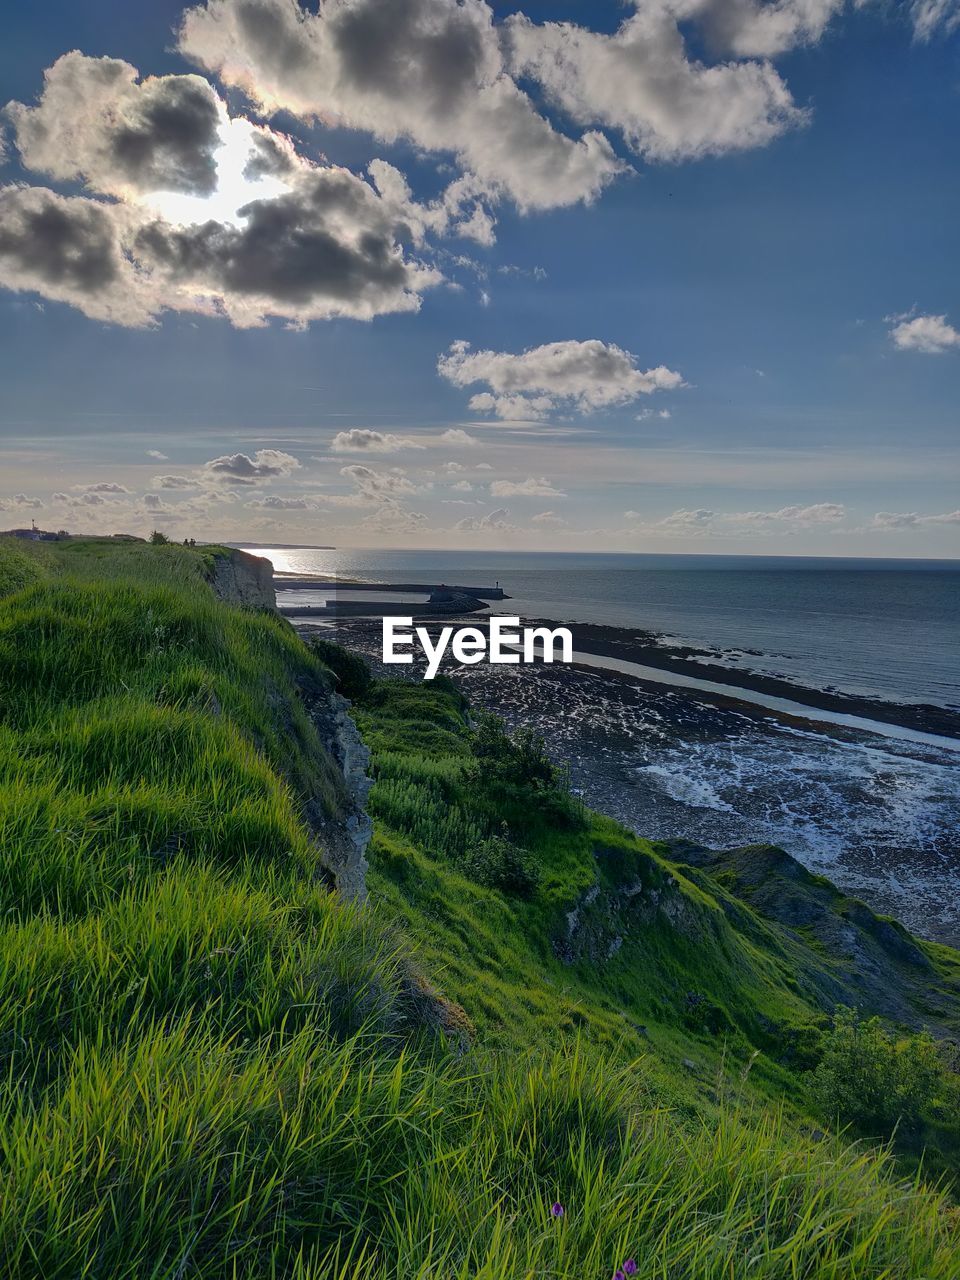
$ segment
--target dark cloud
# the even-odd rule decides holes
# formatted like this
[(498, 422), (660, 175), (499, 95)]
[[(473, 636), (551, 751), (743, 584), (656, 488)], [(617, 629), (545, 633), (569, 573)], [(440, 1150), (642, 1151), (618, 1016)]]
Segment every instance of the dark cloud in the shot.
[(297, 158), (292, 146), (285, 138), (263, 129), (258, 129), (251, 138), (251, 152), (243, 171), (243, 176), (252, 182), (265, 177), (288, 177), (295, 173), (297, 168)]
[(334, 453), (362, 452), (387, 454), (411, 449), (422, 450), (425, 446), (408, 437), (402, 437), (393, 433), (361, 428), (355, 428), (339, 432), (333, 437), (331, 448)]
[(92, 201), (67, 200), (43, 188), (8, 187), (0, 190), (0, 259), (11, 271), (34, 275), (43, 282), (89, 293), (101, 291), (113, 284), (120, 272), (120, 255), (113, 224), (103, 207)]
[(141, 229), (134, 244), (137, 256), (176, 282), (187, 282), (230, 297), (253, 300), (265, 310), (272, 304), (286, 312), (300, 310), (307, 316), (338, 314), (367, 318), (385, 311), (415, 309), (420, 303), (415, 291), (438, 277), (405, 260), (381, 201), (370, 186), (344, 169), (319, 169), (305, 175), (292, 193), (254, 202), (243, 209), (244, 224), (240, 227), (211, 221), (197, 226), (177, 227), (158, 219)]
[(402, 0), (399, 14), (396, 5), (384, 5), (381, 0), (365, 0), (331, 9), (330, 29), (333, 45), (339, 57), (341, 75), (359, 91), (397, 100), (410, 92), (412, 78), (415, 74), (425, 111), (439, 116), (450, 115), (472, 96), (474, 84), (484, 77), (490, 24), (479, 5), (438, 4), (431, 0)]
[(301, 467), (299, 460), (287, 453), (273, 449), (263, 449), (256, 452), (253, 458), (243, 453), (218, 457), (206, 463), (203, 469), (205, 474), (214, 479), (245, 485), (254, 484), (261, 480), (267, 480), (286, 476)]
[(137, 119), (118, 128), (108, 142), (118, 169), (141, 189), (180, 190), (203, 195), (211, 194), (217, 187), (217, 175), (214, 153), (218, 144), (219, 116), (216, 97), (208, 84), (198, 77), (168, 77), (154, 83), (158, 88), (142, 105)]
[(44, 188), (9, 186), (0, 189), (0, 285), (9, 289), (34, 291), (48, 298), (78, 306), (91, 317), (129, 325), (147, 324), (151, 313), (143, 298), (143, 285), (121, 245), (120, 232), (123, 210), (83, 198), (66, 198)]

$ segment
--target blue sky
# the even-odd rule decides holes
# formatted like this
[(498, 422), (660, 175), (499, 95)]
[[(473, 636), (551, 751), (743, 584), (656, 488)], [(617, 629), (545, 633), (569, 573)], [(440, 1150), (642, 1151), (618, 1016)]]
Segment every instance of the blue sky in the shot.
[[(0, 98), (9, 102), (0, 206), (0, 523), (220, 537), (376, 545), (953, 556), (960, 554), (960, 299), (958, 291), (960, 44), (952, 2), (912, 5), (686, 0), (528, 6), (435, 0), (397, 0), (388, 18), (368, 0), (333, 0), (298, 17), (295, 0), (207, 0), (182, 24), (183, 6), (90, 3), (19, 7), (4, 19)], [(271, 189), (243, 188), (227, 201), (226, 121), (244, 163), (256, 138), (284, 156)], [(259, 197), (263, 239), (234, 204)]]

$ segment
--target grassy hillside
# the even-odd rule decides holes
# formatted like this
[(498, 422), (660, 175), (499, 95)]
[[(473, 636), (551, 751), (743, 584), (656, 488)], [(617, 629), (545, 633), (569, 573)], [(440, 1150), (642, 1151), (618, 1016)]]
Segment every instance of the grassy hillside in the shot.
[[(219, 604), (205, 585), (208, 552), (95, 544), (0, 549), (0, 1276), (27, 1278), (341, 1277), (605, 1277), (631, 1258), (640, 1277), (956, 1277), (960, 1243), (955, 1215), (944, 1196), (904, 1177), (890, 1157), (809, 1132), (794, 1065), (779, 1060), (772, 1041), (804, 1046), (819, 1015), (794, 938), (702, 868), (686, 870), (565, 797), (532, 741), (507, 745), (490, 725), (472, 737), (454, 690), (379, 685), (366, 691), (360, 719), (377, 756), (374, 910), (351, 909), (326, 888), (315, 814), (336, 818), (341, 802), (337, 772), (307, 710), (331, 684), (330, 670), (280, 619)], [(477, 1029), (473, 1048), (458, 1057), (431, 1030), (429, 982), (463, 1005)], [(568, 914), (599, 877), (602, 889), (565, 934)], [(771, 1040), (744, 1081), (740, 1070), (765, 1034)], [(629, 913), (641, 897), (651, 912), (646, 931)]]
[[(954, 1073), (960, 1010), (960, 955), (946, 947), (924, 943), (808, 872), (782, 851), (760, 845), (726, 854), (644, 841), (605, 817), (580, 808), (544, 760), (525, 768), (517, 747), (490, 723), (472, 730), (457, 690), (441, 679), (429, 685), (377, 682), (358, 701), (358, 717), (372, 749), (376, 784), (369, 805), (378, 820), (368, 879), (374, 899), (387, 903), (426, 957), (429, 971), (463, 1002), (486, 1042), (513, 1049), (533, 1043), (557, 1046), (578, 1032), (621, 1058), (643, 1056), (645, 1082), (663, 1104), (708, 1114), (719, 1090), (733, 1079), (747, 1098), (782, 1102), (794, 1117), (828, 1125), (833, 1118), (815, 1070), (834, 1041), (830, 1018), (840, 1006), (884, 1016), (898, 1061), (919, 1074), (928, 1059), (936, 1068), (924, 1098), (859, 1125), (865, 1136), (887, 1138), (896, 1126), (898, 1155), (907, 1167), (923, 1158), (927, 1166), (954, 1176), (960, 1167), (960, 1081)], [(514, 861), (532, 867), (535, 878), (504, 884), (476, 849), (503, 849), (506, 834)], [(524, 749), (535, 758), (539, 746), (528, 738)], [(942, 1044), (939, 1049), (920, 1031), (931, 1030)], [(854, 1107), (839, 1119), (862, 1120)]]

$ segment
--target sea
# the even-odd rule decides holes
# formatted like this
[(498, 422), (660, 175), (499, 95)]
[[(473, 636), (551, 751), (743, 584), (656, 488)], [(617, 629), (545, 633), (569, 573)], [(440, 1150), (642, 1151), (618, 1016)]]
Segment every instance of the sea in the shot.
[[(849, 728), (819, 715), (808, 724), (768, 714), (761, 706), (740, 709), (701, 697), (696, 688), (640, 683), (603, 664), (591, 669), (480, 666), (459, 672), (469, 696), (515, 725), (532, 724), (543, 732), (554, 756), (569, 763), (574, 784), (589, 803), (648, 837), (685, 839), (718, 848), (763, 841), (777, 844), (879, 911), (897, 916), (921, 935), (960, 946), (960, 741), (883, 726)], [(658, 644), (696, 649), (711, 666), (724, 666), (735, 684), (738, 670), (777, 677), (805, 689), (960, 710), (960, 561), (498, 552), (330, 550), (262, 547), (277, 571), (390, 583), (420, 582), (503, 587), (510, 597), (496, 612), (658, 633)], [(369, 627), (338, 622), (337, 631), (377, 659), (378, 639)], [(310, 596), (298, 590), (295, 603), (311, 603)]]

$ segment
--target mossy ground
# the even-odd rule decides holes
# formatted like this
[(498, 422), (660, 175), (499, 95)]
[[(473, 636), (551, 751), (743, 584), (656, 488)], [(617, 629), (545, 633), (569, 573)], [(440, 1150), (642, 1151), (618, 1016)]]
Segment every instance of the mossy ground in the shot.
[[(99, 542), (0, 549), (0, 1276), (49, 1280), (183, 1277), (420, 1278), (606, 1277), (629, 1255), (643, 1278), (956, 1277), (960, 1234), (947, 1198), (901, 1172), (888, 1155), (805, 1133), (795, 1075), (768, 1045), (745, 1081), (738, 1074), (770, 1021), (803, 1025), (811, 1009), (793, 972), (794, 943), (731, 893), (744, 922), (732, 922), (721, 891), (603, 819), (522, 804), (518, 791), (467, 787), (462, 774), (471, 744), (459, 697), (447, 687), (377, 686), (361, 712), (392, 819), (378, 819), (371, 887), (380, 907), (356, 911), (326, 890), (310, 818), (312, 804), (337, 815), (338, 777), (306, 709), (332, 677), (282, 620), (221, 605), (205, 587), (209, 552)], [(613, 957), (597, 959), (612, 926), (609, 912), (585, 923), (588, 950), (564, 964), (554, 947), (567, 911), (598, 875), (613, 895), (637, 880), (682, 904), (676, 929), (631, 930)], [(535, 892), (521, 901), (467, 880), (431, 832), (457, 843), (502, 820), (528, 844), (544, 868)], [(408, 987), (411, 962), (465, 1007), (479, 1029), (475, 1048), (458, 1060), (422, 1028)], [(676, 1065), (685, 1053), (699, 1059), (696, 1077)]]

